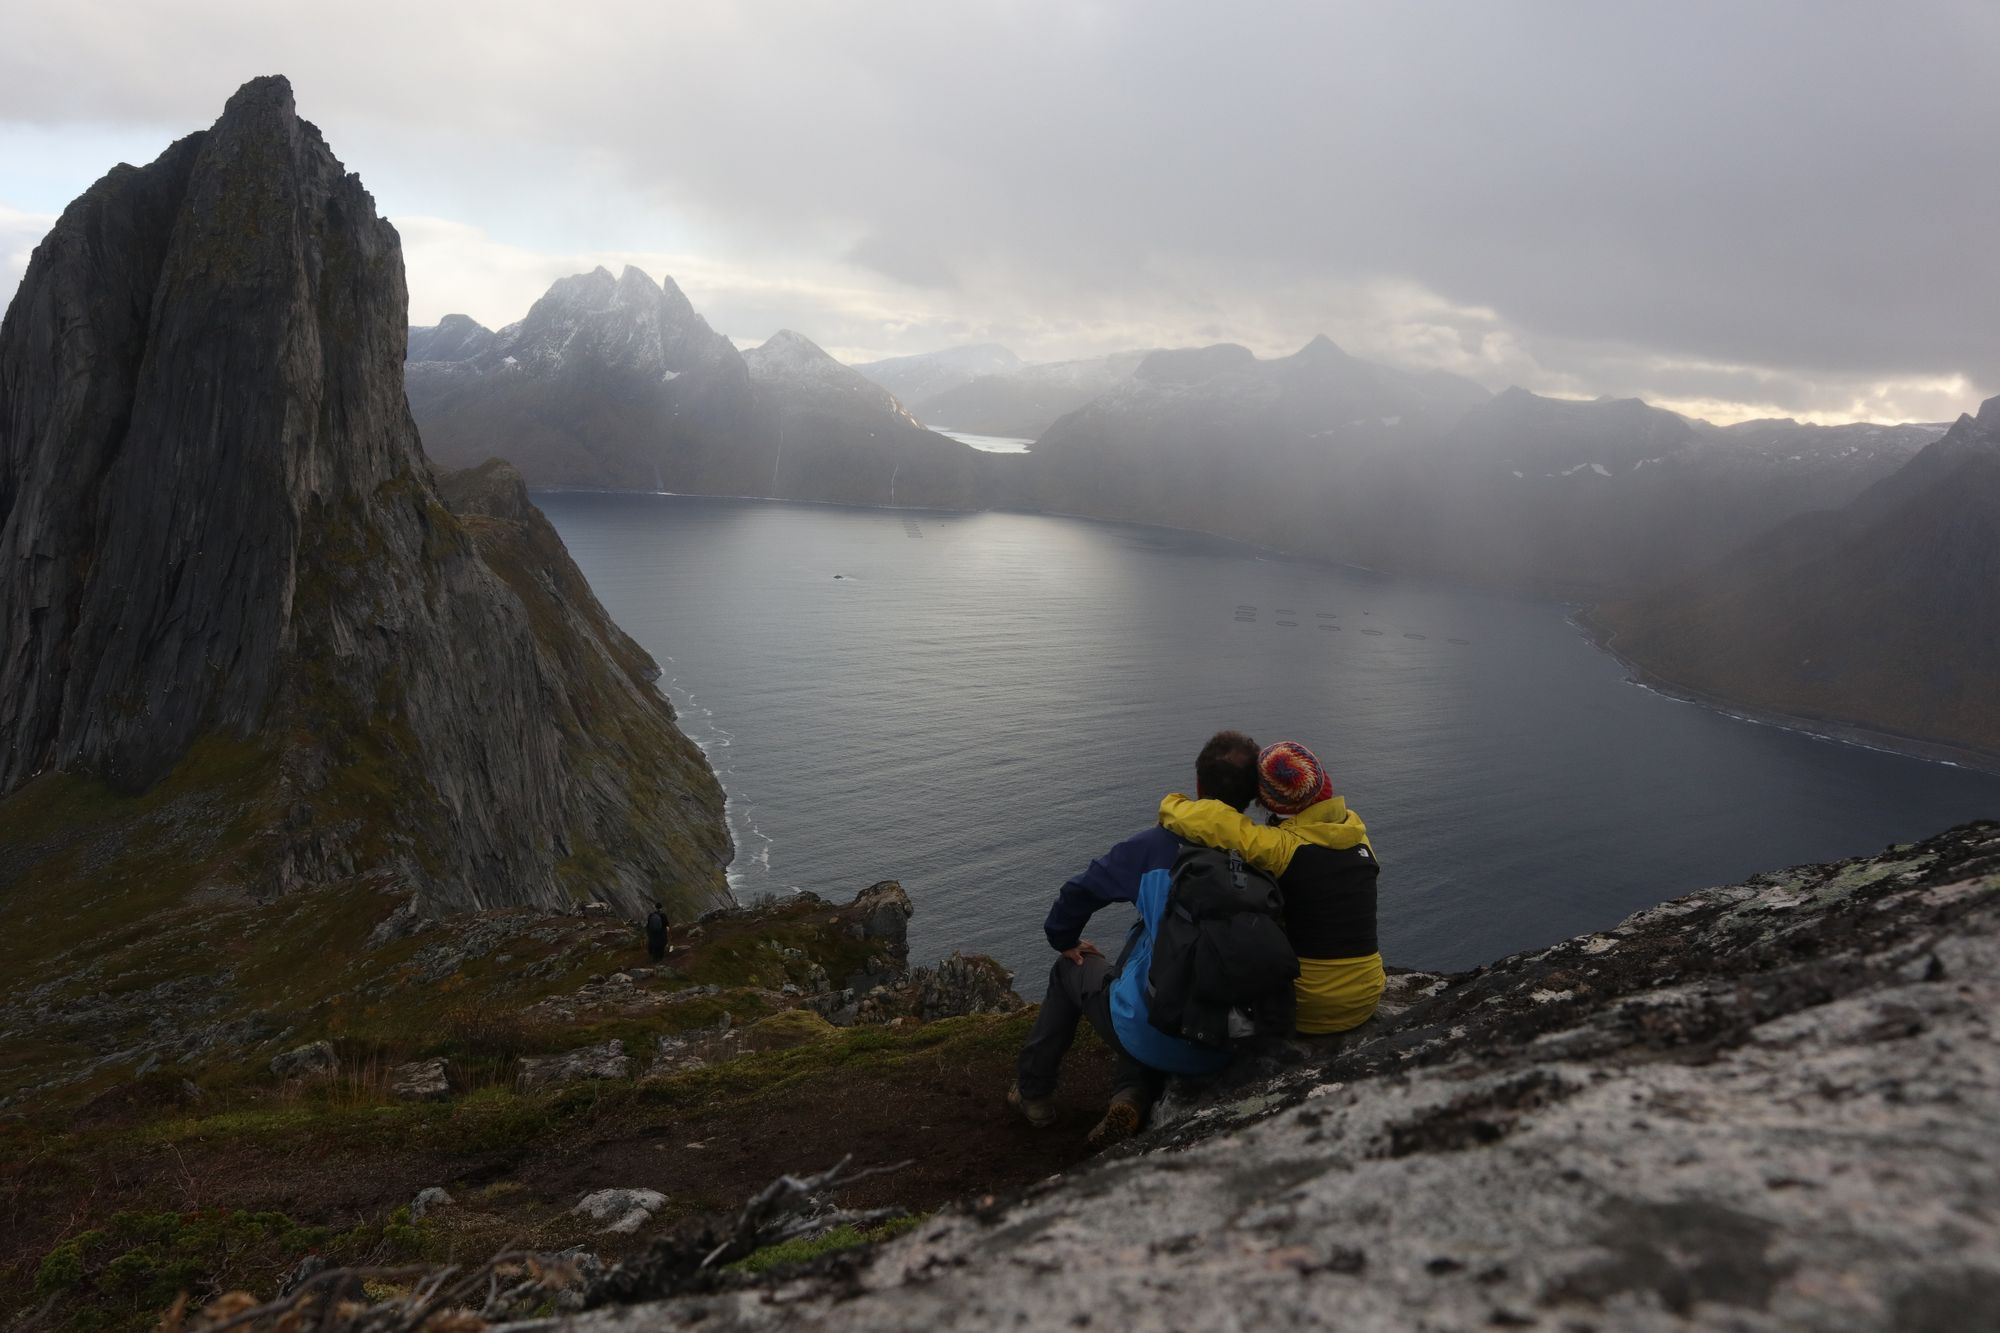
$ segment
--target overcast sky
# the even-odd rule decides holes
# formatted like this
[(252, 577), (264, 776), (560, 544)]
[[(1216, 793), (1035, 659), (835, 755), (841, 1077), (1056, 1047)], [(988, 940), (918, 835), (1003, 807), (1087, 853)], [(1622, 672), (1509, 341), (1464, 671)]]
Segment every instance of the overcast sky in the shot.
[(1137, 347), (1237, 340), (1261, 353), (1288, 352), (1321, 330), (1360, 356), (1561, 394), (1631, 394), (1710, 418), (1948, 419), (2000, 390), (2000, 5), (1988, 0), (1884, 3), (1242, 3), (705, 3), (431, 4), (5, 0), (0, 47), (0, 295), (10, 297), (33, 246), (64, 205), (117, 160), (149, 161), (175, 136), (209, 124), (235, 86), (259, 73), (289, 74), (300, 106), (404, 235), (413, 323), (464, 310), (492, 327), (518, 318), (554, 277), (605, 262), (673, 274), (715, 326), (746, 346), (793, 326), (850, 361), (991, 339), (1037, 361)]

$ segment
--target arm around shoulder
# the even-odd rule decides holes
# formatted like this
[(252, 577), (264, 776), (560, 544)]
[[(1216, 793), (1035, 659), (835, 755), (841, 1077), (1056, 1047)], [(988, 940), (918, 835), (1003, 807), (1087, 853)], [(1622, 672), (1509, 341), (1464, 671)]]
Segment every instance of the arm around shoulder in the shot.
[(1159, 812), (1160, 824), (1177, 836), (1215, 849), (1240, 851), (1254, 866), (1274, 876), (1283, 874), (1302, 839), (1287, 828), (1260, 825), (1230, 805), (1213, 799), (1193, 799), (1175, 792), (1162, 799)]

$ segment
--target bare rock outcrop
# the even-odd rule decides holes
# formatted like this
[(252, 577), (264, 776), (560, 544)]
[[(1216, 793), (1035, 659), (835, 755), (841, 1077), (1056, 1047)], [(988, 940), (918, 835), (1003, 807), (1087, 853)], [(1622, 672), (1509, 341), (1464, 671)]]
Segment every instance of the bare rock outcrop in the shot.
[(548, 1057), (523, 1057), (519, 1063), (518, 1082), (523, 1089), (532, 1090), (588, 1080), (626, 1078), (632, 1074), (633, 1062), (620, 1038)]
[(1006, 1013), (1022, 1008), (1026, 1002), (1014, 991), (1012, 974), (990, 956), (955, 952), (933, 968), (919, 968), (911, 975), (916, 991), (916, 1013), (926, 1021), (982, 1013)]
[(430, 470), (403, 394), (406, 294), (398, 235), (295, 108), (289, 84), (276, 76), (246, 83), (211, 129), (180, 140), (148, 167), (118, 166), (69, 207), (36, 252), (0, 328), (0, 645), (0, 796), (53, 770), (91, 775), (132, 796), (173, 775), (195, 788), (220, 771), (260, 775), (213, 826), (245, 828), (228, 878), (262, 894), (365, 876), (408, 884), (427, 913), (519, 903), (561, 906), (587, 890), (631, 910), (664, 889), (683, 913), (726, 900), (721, 872), (730, 852), (719, 785), (653, 683), (658, 668), (606, 616), (516, 478), (486, 470), (448, 507)]
[(280, 1053), (269, 1062), (270, 1071), (281, 1079), (300, 1079), (331, 1074), (338, 1070), (339, 1062), (334, 1048), (329, 1041), (321, 1040)]
[(449, 1098), (451, 1091), (446, 1061), (441, 1057), (406, 1063), (393, 1067), (390, 1072), (390, 1091), (393, 1096), (403, 1101), (443, 1101)]
[(1980, 823), (1863, 861), (1795, 868), (1642, 911), (1616, 928), (1458, 975), (1395, 977), (1395, 1011), (1279, 1072), (1216, 1089), (1093, 1166), (1006, 1199), (972, 1199), (892, 1243), (760, 1280), (676, 1277), (667, 1299), (536, 1326), (600, 1331), (662, 1327), (880, 1329), (1085, 1327), (1110, 1309), (1131, 1328), (1949, 1329), (2000, 1306), (2000, 1054), (1990, 1019), (2000, 1004), (2000, 824)]

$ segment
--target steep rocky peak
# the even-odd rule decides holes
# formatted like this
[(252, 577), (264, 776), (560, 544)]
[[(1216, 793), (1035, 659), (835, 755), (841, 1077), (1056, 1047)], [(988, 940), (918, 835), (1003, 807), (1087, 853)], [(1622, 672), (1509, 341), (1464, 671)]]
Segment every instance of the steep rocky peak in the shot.
[[(275, 76), (243, 85), (210, 129), (179, 142), (146, 168), (117, 168), (66, 209), (30, 263), (0, 331), (0, 569), (0, 682), (0, 797), (50, 768), (100, 778), (125, 793), (147, 792), (205, 741), (247, 752), (283, 821), (243, 848), (239, 883), (264, 892), (370, 874), (407, 885), (433, 907), (567, 901), (575, 858), (600, 855), (609, 896), (636, 904), (659, 884), (686, 880), (696, 901), (720, 893), (720, 790), (646, 676), (644, 654), (610, 624), (544, 519), (497, 532), (477, 515), (459, 521), (441, 503), (406, 401), (407, 300), (399, 238), (311, 125), (297, 117), (289, 83)], [(693, 796), (688, 814), (659, 808), (665, 792)], [(565, 291), (614, 281), (600, 268)], [(617, 734), (635, 736), (630, 752), (609, 752)], [(482, 493), (501, 494), (506, 477), (489, 474)]]
[(2000, 437), (2000, 394), (1982, 403), (1974, 419), (1988, 432)]
[(0, 765), (0, 791), (49, 762), (83, 764), (130, 788), (150, 785), (206, 730), (250, 731), (271, 704), (298, 575), (291, 555), (312, 512), (352, 505), (425, 466), (401, 405), (400, 368), (407, 341), (398, 237), (311, 125), (297, 118), (289, 82), (273, 75), (243, 85), (208, 132), (182, 141), (147, 168), (117, 170), (65, 212), (30, 266), (0, 338), (0, 424), (8, 443), (0, 492), (16, 496), (0, 539), (7, 567), (40, 571), (0, 589), (0, 638), (23, 647), (0, 673), (0, 729), (11, 749)]
[(862, 376), (837, 361), (810, 339), (793, 330), (783, 329), (774, 334), (759, 346), (741, 354), (753, 378), (760, 381), (848, 388), (858, 385), (874, 386)]
[(875, 414), (888, 413), (914, 425), (914, 420), (890, 391), (832, 357), (808, 337), (787, 328), (772, 335), (762, 345), (741, 354), (754, 386), (774, 399), (847, 413)]
[(1353, 359), (1323, 332), (1316, 335), (1289, 358), (1293, 362), (1314, 363), (1346, 362)]
[(545, 293), (542, 302), (592, 309), (602, 308), (608, 304), (617, 286), (617, 281), (606, 267), (600, 265), (587, 273), (574, 274), (556, 280)]
[(670, 320), (676, 323), (700, 322), (705, 329), (707, 324), (697, 313), (692, 303), (671, 275), (663, 275), (660, 286), (662, 307)]
[(787, 362), (834, 361), (832, 357), (808, 337), (791, 329), (781, 329), (746, 356), (754, 356), (761, 362), (772, 365)]
[(643, 307), (656, 312), (661, 305), (663, 297), (662, 287), (637, 266), (625, 265), (614, 290), (614, 303), (621, 306)]

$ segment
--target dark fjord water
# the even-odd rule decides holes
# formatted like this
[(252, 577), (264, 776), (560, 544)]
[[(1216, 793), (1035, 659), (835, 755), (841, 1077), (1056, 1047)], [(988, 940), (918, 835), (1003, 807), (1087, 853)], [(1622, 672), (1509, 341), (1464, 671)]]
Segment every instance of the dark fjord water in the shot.
[[(957, 947), (998, 956), (1033, 998), (1049, 955), (1038, 925), (1060, 882), (1115, 840), (1147, 826), (1164, 791), (1192, 789), (1192, 757), (1206, 735), (1223, 726), (1313, 746), (1369, 825), (1382, 859), (1381, 936), (1391, 964), (1457, 968), (1601, 927), (1677, 893), (1792, 864), (1863, 853), (2000, 811), (2000, 777), (1902, 758), (1730, 718), (1636, 688), (1551, 605), (1270, 557), (1234, 544), (1155, 530), (1024, 515), (897, 512), (679, 497), (564, 493), (537, 497), (612, 615), (659, 659), (684, 727), (707, 750), (729, 793), (739, 897), (806, 888), (842, 900), (875, 879), (900, 878), (916, 903), (912, 959), (927, 963)], [(1090, 934), (1111, 949), (1129, 918), (1101, 919)]]

